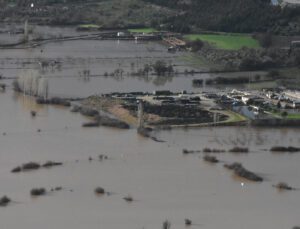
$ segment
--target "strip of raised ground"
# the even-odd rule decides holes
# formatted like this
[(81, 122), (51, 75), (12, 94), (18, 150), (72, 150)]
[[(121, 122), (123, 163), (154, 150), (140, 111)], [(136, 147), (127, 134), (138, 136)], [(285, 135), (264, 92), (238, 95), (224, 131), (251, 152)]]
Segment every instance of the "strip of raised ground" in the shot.
[(251, 48), (260, 48), (259, 42), (255, 39), (250, 36), (251, 35), (237, 34), (191, 34), (184, 36), (186, 40), (194, 41), (198, 39), (207, 42), (216, 48), (230, 50), (236, 50), (240, 49), (244, 47)]

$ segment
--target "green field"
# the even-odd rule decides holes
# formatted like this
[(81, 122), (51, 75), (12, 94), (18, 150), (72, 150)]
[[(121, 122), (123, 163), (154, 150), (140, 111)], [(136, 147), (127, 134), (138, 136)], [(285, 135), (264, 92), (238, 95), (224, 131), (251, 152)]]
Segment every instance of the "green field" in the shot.
[(139, 29), (130, 29), (127, 31), (134, 33), (150, 33), (158, 31), (152, 28), (141, 28)]
[(93, 24), (82, 24), (78, 26), (78, 28), (91, 29), (98, 29), (101, 27), (99, 25)]
[(300, 119), (300, 114), (288, 114), (287, 119)]
[(242, 122), (247, 120), (247, 118), (239, 114), (232, 111), (227, 110), (227, 111), (222, 112), (224, 113), (224, 114), (229, 116), (229, 119), (223, 122), (225, 123), (229, 123)]
[(190, 64), (192, 66), (196, 68), (200, 67), (201, 65), (201, 69), (209, 71), (220, 71), (223, 69), (222, 66), (218, 65), (215, 63), (209, 62), (208, 60), (201, 56), (191, 52), (187, 53), (183, 54), (185, 55), (180, 55), (178, 58), (179, 61), (183, 61)]
[(257, 40), (256, 40), (249, 35), (237, 34), (219, 34), (221, 35), (215, 34), (191, 34), (185, 36), (185, 39), (192, 41), (199, 39), (203, 41), (205, 41), (209, 43), (215, 47), (220, 49), (233, 50), (237, 50), (243, 47), (254, 48), (259, 48), (260, 46)]
[(285, 117), (282, 117), (282, 113), (278, 112), (273, 112), (271, 113), (275, 116), (274, 117), (278, 118), (282, 118), (290, 120), (292, 119), (295, 120), (300, 120), (300, 113), (294, 113), (296, 114), (288, 113), (289, 114)]

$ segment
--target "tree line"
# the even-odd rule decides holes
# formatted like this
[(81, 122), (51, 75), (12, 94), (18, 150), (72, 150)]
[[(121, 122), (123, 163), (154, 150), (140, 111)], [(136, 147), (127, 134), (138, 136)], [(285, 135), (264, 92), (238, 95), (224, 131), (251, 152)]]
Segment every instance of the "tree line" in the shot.
[[(180, 13), (173, 17), (161, 22), (156, 22), (152, 24), (165, 24), (168, 28), (177, 32), (187, 32), (192, 29), (200, 29), (216, 31), (249, 33), (256, 32), (266, 32), (281, 33), (283, 30), (295, 34), (300, 34), (300, 7), (282, 7), (278, 5), (273, 5), (270, 0), (193, 0), (189, 1), (169, 0), (142, 0), (146, 2), (176, 9), (178, 9)], [(289, 27), (292, 22), (293, 26)]]

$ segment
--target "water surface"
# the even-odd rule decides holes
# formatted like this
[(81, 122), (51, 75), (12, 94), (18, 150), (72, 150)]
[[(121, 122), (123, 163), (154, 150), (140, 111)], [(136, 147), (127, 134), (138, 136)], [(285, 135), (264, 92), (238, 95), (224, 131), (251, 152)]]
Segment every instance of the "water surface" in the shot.
[[(270, 185), (283, 181), (300, 188), (298, 165), (300, 160), (300, 154), (289, 154), (275, 155), (263, 150), (275, 145), (299, 145), (299, 129), (255, 129), (244, 127), (205, 128), (186, 130), (182, 129), (155, 133), (166, 143), (158, 143), (138, 136), (134, 129), (122, 131), (108, 128), (85, 129), (80, 126), (86, 119), (80, 115), (71, 113), (65, 108), (49, 106), (38, 106), (31, 100), (9, 92), (0, 95), (0, 133), (6, 132), (6, 136), (0, 135), (0, 178), (1, 182), (0, 195), (8, 195), (17, 202), (5, 208), (0, 208), (0, 219), (2, 228), (65, 228), (80, 229), (84, 227), (93, 228), (161, 228), (162, 220), (169, 219), (172, 223), (172, 228), (184, 228), (184, 218), (191, 218), (196, 225), (192, 228), (226, 228), (231, 229), (250, 228), (272, 228), (276, 229), (289, 228), (299, 223), (299, 191), (280, 193)], [(266, 178), (265, 182), (258, 184), (246, 182), (244, 186), (226, 170), (220, 165), (213, 166), (202, 161), (201, 154), (183, 156), (181, 152), (182, 148), (201, 149), (205, 147), (223, 148), (228, 149), (238, 143), (240, 145), (250, 147), (251, 153), (244, 155), (221, 154), (217, 157), (225, 162), (242, 162), (247, 168), (260, 174)], [(48, 160), (63, 161), (65, 166), (33, 172), (15, 174), (9, 173), (13, 167), (32, 160), (42, 162)], [(65, 190), (40, 198), (31, 198), (29, 192), (32, 187), (48, 187), (63, 186)], [(110, 196), (96, 197), (93, 192), (95, 186), (101, 186), (114, 194)], [(95, 158), (100, 154), (107, 154), (111, 160), (88, 162), (89, 155)], [(130, 193), (136, 201), (127, 204), (122, 198)], [(30, 112), (33, 108), (38, 111), (37, 117), (31, 119)]]
[[(14, 94), (9, 87), (6, 93), (0, 93), (0, 196), (7, 195), (16, 202), (5, 208), (0, 208), (0, 216), (1, 228), (8, 229), (22, 228), (27, 229), (38, 228), (51, 229), (56, 228), (75, 229), (90, 228), (123, 229), (160, 228), (165, 219), (172, 221), (172, 229), (184, 228), (184, 218), (190, 218), (196, 224), (190, 228), (215, 228), (236, 229), (270, 228), (275, 229), (291, 228), (299, 223), (300, 191), (278, 193), (271, 185), (283, 181), (300, 189), (299, 170), (300, 154), (273, 154), (265, 150), (275, 145), (299, 146), (299, 129), (234, 127), (187, 129), (175, 129), (171, 131), (154, 132), (156, 136), (167, 142), (159, 143), (140, 137), (134, 129), (122, 130), (101, 127), (93, 129), (87, 129), (80, 127), (87, 119), (62, 107), (36, 105), (33, 99), (22, 95)], [(180, 58), (184, 53), (171, 54), (167, 52), (166, 47), (154, 42), (139, 44), (129, 41), (72, 41), (74, 42), (51, 43), (35, 49), (0, 50), (0, 71), (5, 77), (13, 78), (27, 70), (37, 71), (49, 80), (50, 92), (51, 96), (80, 97), (117, 91), (151, 91), (159, 89), (196, 91), (205, 89), (193, 88), (191, 80), (195, 78), (207, 78), (212, 76), (207, 74), (175, 77), (129, 77), (126, 72), (135, 71), (146, 63), (152, 63), (161, 59), (173, 64), (180, 71), (195, 69)], [(182, 149), (201, 150), (206, 147), (229, 149), (237, 145), (247, 147), (252, 151), (245, 155), (220, 154), (216, 156), (224, 162), (242, 162), (246, 168), (263, 176), (267, 181), (258, 184), (246, 182), (236, 178), (220, 164), (213, 166), (202, 161), (202, 154), (183, 156)], [(9, 173), (11, 169), (23, 163), (31, 161), (44, 162), (48, 160), (63, 161), (65, 166), (18, 174)], [(63, 185), (63, 191), (38, 198), (31, 198), (29, 193), (32, 188), (39, 187), (49, 188)], [(123, 68), (125, 73), (122, 77), (103, 77), (104, 73), (113, 71), (117, 68)], [(100, 197), (94, 195), (93, 191), (99, 185), (113, 194)], [(45, 69), (40, 68), (39, 62), (56, 60), (61, 64)], [(101, 153), (109, 156), (109, 160), (100, 162), (96, 160), (89, 162), (88, 157), (96, 158)], [(79, 78), (79, 71), (90, 69), (92, 77), (85, 79)], [(130, 193), (136, 201), (127, 204), (122, 198)], [(30, 114), (31, 110), (37, 110), (37, 116), (33, 119)], [(3, 81), (10, 85), (12, 80)]]

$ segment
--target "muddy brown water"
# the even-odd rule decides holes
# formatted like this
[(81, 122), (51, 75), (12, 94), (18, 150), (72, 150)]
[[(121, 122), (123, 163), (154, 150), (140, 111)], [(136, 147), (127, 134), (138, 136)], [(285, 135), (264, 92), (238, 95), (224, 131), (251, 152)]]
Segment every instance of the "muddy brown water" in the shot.
[[(178, 91), (185, 90), (189, 91), (210, 90), (215, 90), (215, 88), (207, 87), (194, 88), (192, 82), (193, 79), (205, 79), (221, 75), (219, 74), (201, 74), (187, 75), (181, 74), (173, 77), (167, 76), (131, 76), (131, 73), (143, 68), (145, 64), (153, 64), (158, 60), (162, 60), (169, 64), (173, 65), (176, 72), (182, 73), (186, 71), (208, 71), (207, 67), (199, 66), (197, 68), (187, 61), (189, 54), (184, 52), (168, 53), (167, 47), (157, 42), (144, 42), (108, 40), (103, 41), (99, 40), (75, 40), (77, 41), (59, 42), (54, 42), (43, 45), (36, 48), (22, 49), (3, 49), (0, 53), (0, 74), (8, 78), (14, 78), (26, 74), (26, 71), (37, 71), (39, 75), (48, 79), (49, 83), (49, 92), (51, 96), (72, 97), (85, 97), (93, 94), (106, 93), (113, 91), (129, 92), (138, 90), (151, 92), (155, 90), (167, 90)], [(64, 29), (57, 27), (44, 27), (36, 26), (35, 33), (40, 34), (46, 34), (45, 37), (51, 37), (61, 33), (64, 35), (77, 35), (82, 34), (77, 32), (72, 27)], [(47, 61), (58, 61), (55, 65), (42, 68), (39, 63)], [(89, 70), (91, 76), (88, 80), (80, 77), (84, 70)], [(123, 69), (122, 76), (104, 76), (110, 75), (117, 69)], [(7, 35), (16, 39), (19, 35), (0, 34), (0, 39), (7, 40)], [(236, 73), (233, 75), (254, 75), (263, 73)], [(245, 87), (242, 85), (237, 85), (237, 87)], [(229, 74), (221, 74), (225, 76)]]
[[(1, 50), (0, 57), (0, 73), (7, 78), (13, 78), (23, 74), (30, 70), (38, 71), (41, 76), (49, 79), (50, 94), (54, 96), (72, 97), (75, 96), (85, 97), (92, 94), (103, 93), (107, 93), (113, 91), (135, 91), (138, 89), (144, 91), (152, 91), (156, 89), (185, 90), (193, 91), (192, 80), (197, 76), (165, 77), (150, 76), (138, 77), (129, 76), (130, 73), (135, 72), (144, 67), (145, 64), (150, 64), (163, 59), (166, 63), (177, 65), (173, 68), (180, 72), (195, 69), (185, 64), (179, 57), (185, 54), (180, 52), (174, 54), (168, 53), (166, 47), (160, 44), (153, 42), (136, 43), (132, 41), (84, 41), (75, 41), (55, 43), (50, 43), (39, 48), (29, 49)], [(41, 68), (39, 62), (57, 60), (60, 63), (53, 67)], [(123, 69), (124, 73), (120, 76), (103, 76), (112, 73), (117, 69)], [(91, 77), (87, 80), (80, 76), (84, 70), (90, 70)]]
[[(182, 129), (155, 133), (157, 137), (167, 142), (159, 143), (138, 136), (134, 129), (124, 131), (107, 128), (85, 129), (80, 126), (86, 119), (78, 114), (74, 114), (64, 108), (49, 106), (38, 106), (30, 99), (8, 92), (0, 95), (0, 131), (7, 134), (0, 136), (0, 177), (1, 183), (0, 194), (9, 196), (16, 202), (5, 208), (0, 208), (1, 228), (79, 228), (161, 228), (162, 220), (169, 219), (172, 223), (172, 228), (184, 228), (184, 218), (191, 218), (197, 225), (192, 227), (237, 229), (244, 228), (290, 228), (299, 222), (299, 212), (300, 200), (298, 191), (278, 193), (271, 185), (283, 181), (300, 188), (299, 173), (300, 154), (273, 154), (263, 150), (275, 145), (299, 145), (299, 129), (255, 129), (243, 127), (206, 128), (186, 130)], [(221, 154), (216, 156), (221, 160), (227, 162), (241, 161), (245, 167), (262, 175), (267, 181), (258, 184), (246, 182), (242, 187), (242, 180), (236, 179), (220, 165), (209, 165), (200, 158), (201, 154), (183, 156), (181, 152), (182, 148), (201, 149), (205, 147), (223, 148), (228, 149), (238, 144), (249, 147), (251, 152), (246, 155)], [(51, 160), (64, 162), (64, 166), (32, 172), (13, 174), (9, 172), (13, 167), (32, 160), (39, 162)], [(64, 186), (65, 190), (38, 198), (30, 199), (29, 192), (32, 187), (49, 187)], [(98, 186), (103, 187), (113, 195), (100, 197), (93, 194), (93, 189)], [(88, 156), (95, 158), (100, 154), (107, 154), (110, 160), (88, 162)], [(122, 198), (130, 193), (136, 201), (127, 204)], [(39, 113), (33, 119), (29, 112), (34, 109)]]
[[(299, 146), (299, 129), (277, 128), (273, 129), (238, 127), (183, 129), (155, 132), (156, 137), (166, 142), (160, 143), (138, 136), (135, 129), (119, 130), (104, 127), (88, 129), (82, 128), (81, 124), (87, 121), (83, 116), (69, 112), (66, 108), (51, 106), (38, 106), (30, 98), (15, 94), (9, 89), (4, 93), (0, 93), (0, 195), (7, 195), (15, 201), (6, 208), (0, 208), (0, 216), (1, 228), (7, 229), (22, 228), (26, 229), (39, 228), (50, 229), (57, 228), (74, 229), (91, 228), (122, 229), (143, 228), (160, 228), (165, 218), (170, 220), (174, 229), (184, 228), (184, 219), (189, 218), (196, 224), (190, 228), (213, 228), (238, 229), (269, 228), (276, 229), (291, 228), (299, 223), (300, 191), (286, 192), (279, 192), (271, 186), (282, 181), (300, 189), (299, 170), (300, 154), (273, 154), (264, 150), (276, 145)], [(103, 93), (120, 89), (129, 90), (134, 89), (139, 90), (160, 88), (155, 85), (131, 78), (127, 81), (121, 81), (105, 79), (97, 84), (93, 81), (83, 82), (76, 78), (69, 78), (75, 82), (69, 84), (65, 78), (55, 78), (52, 74), (51, 88), (55, 85), (54, 93), (80, 96), (92, 93)], [(223, 162), (242, 162), (246, 168), (259, 174), (267, 180), (262, 183), (252, 183), (237, 179), (220, 164), (214, 166), (202, 161), (202, 154), (182, 156), (182, 149), (200, 150), (206, 147), (228, 149), (236, 145), (249, 147), (251, 153), (243, 155), (221, 154), (216, 156)], [(10, 170), (20, 164), (31, 161), (44, 162), (48, 160), (63, 161), (65, 166), (18, 174), (11, 174)], [(72, 55), (86, 57), (100, 50), (84, 53), (73, 50), (79, 45), (69, 45), (48, 51), (50, 57), (63, 56), (65, 51), (71, 49)], [(39, 198), (31, 198), (29, 194), (31, 188), (42, 187), (49, 188), (61, 185), (64, 189)], [(20, 51), (0, 52), (2, 57), (24, 58), (34, 54), (25, 54)], [(113, 195), (96, 196), (93, 189), (99, 186), (104, 188)], [(88, 157), (96, 158), (100, 154), (106, 154), (110, 159), (100, 162), (96, 160), (89, 162)], [(130, 194), (136, 200), (127, 204), (122, 198)], [(33, 119), (30, 114), (31, 110), (37, 110), (37, 116)], [(181, 80), (174, 84), (177, 88), (185, 83)], [(165, 85), (172, 85), (178, 78), (174, 78), (172, 83)], [(125, 59), (128, 53), (124, 51)]]

